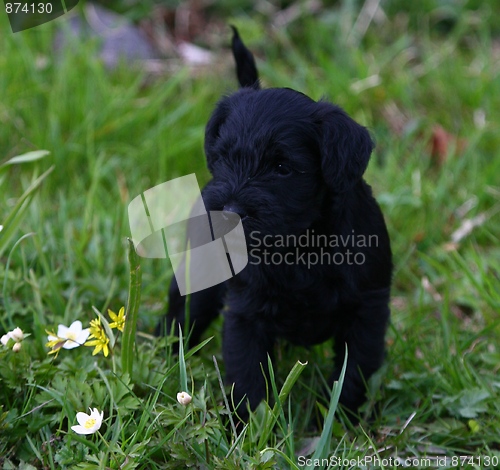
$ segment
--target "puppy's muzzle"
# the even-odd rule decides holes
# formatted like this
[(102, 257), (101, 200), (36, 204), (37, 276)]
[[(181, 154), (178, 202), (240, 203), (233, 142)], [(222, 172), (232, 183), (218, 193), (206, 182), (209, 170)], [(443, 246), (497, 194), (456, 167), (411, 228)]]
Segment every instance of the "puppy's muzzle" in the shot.
[(238, 214), (242, 221), (243, 220), (247, 217), (247, 215), (246, 211), (237, 204), (235, 203), (229, 203), (224, 206), (223, 209), (222, 215), (225, 220), (226, 220), (230, 219), (232, 214), (226, 214), (229, 213), (233, 213)]

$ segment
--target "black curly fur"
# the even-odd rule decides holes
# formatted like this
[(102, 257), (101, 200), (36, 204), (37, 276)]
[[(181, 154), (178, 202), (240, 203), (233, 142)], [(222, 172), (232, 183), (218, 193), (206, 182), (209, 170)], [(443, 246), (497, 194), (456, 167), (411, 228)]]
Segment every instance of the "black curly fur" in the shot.
[[(374, 145), (367, 130), (352, 119), (340, 108), (325, 101), (315, 102), (303, 94), (289, 89), (259, 89), (257, 72), (251, 55), (234, 31), (233, 48), (242, 89), (219, 102), (206, 128), (205, 149), (208, 166), (213, 178), (201, 192), (207, 211), (229, 210), (240, 214), (246, 235), (250, 262), (243, 271), (223, 284), (192, 294), (190, 306), (190, 321), (194, 326), (191, 341), (196, 343), (207, 326), (223, 309), (224, 321), (223, 354), (227, 381), (234, 384), (234, 403), (246, 397), (253, 410), (265, 396), (265, 379), (261, 369), (267, 374), (267, 355), (272, 356), (275, 338), (282, 337), (298, 345), (312, 345), (334, 338), (335, 362), (331, 380), (337, 380), (344, 359), (345, 343), (348, 347), (348, 365), (340, 401), (347, 409), (355, 411), (365, 399), (365, 381), (380, 367), (384, 357), (384, 337), (389, 318), (389, 302), (392, 266), (390, 243), (383, 217), (369, 187), (362, 178)], [(265, 249), (286, 259), (287, 252), (306, 260), (310, 256), (346, 257), (351, 246), (310, 246), (265, 247), (263, 243), (271, 237), (293, 235), (297, 237), (306, 233), (346, 240), (349, 235), (370, 237), (377, 245), (356, 247), (356, 252), (362, 253), (363, 263), (319, 263), (309, 267), (298, 262), (291, 264), (258, 263)], [(170, 287), (170, 299), (166, 325), (184, 322), (185, 298), (181, 297), (174, 277)], [(247, 418), (246, 406), (237, 410), (243, 419)]]

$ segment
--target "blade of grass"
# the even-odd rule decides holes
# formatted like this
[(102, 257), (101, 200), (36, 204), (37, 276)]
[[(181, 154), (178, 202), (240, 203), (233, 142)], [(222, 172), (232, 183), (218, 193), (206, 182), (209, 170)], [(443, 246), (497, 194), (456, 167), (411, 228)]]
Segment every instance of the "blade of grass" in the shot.
[[(288, 375), (282, 387), (275, 404), (272, 410), (270, 419), (267, 420), (260, 437), (258, 446), (259, 448), (263, 447), (268, 440), (271, 434), (278, 417), (283, 413), (282, 406), (285, 401), (288, 397), (293, 386), (307, 365), (308, 364), (297, 361)], [(273, 387), (275, 387), (274, 379), (271, 380)], [(273, 370), (271, 366), (270, 371)]]
[(215, 367), (223, 397), (225, 406), (228, 411), (229, 415), (228, 415), (232, 430), (235, 440), (237, 440), (238, 436), (238, 435), (229, 404), (224, 388), (224, 386), (221, 374), (218, 365), (217, 360), (215, 356), (212, 356)]
[[(311, 459), (313, 462), (317, 459), (328, 459), (330, 452), (330, 443), (332, 434), (333, 422), (344, 380), (347, 365), (348, 353), (348, 349), (346, 344), (346, 350), (344, 362), (339, 379), (338, 381), (334, 382), (328, 412), (320, 439), (313, 455)], [(318, 467), (308, 466), (307, 469), (313, 470)]]
[(127, 237), (128, 245), (128, 256), (130, 269), (129, 288), (125, 323), (122, 341), (122, 369), (123, 373), (127, 373), (132, 377), (135, 337), (141, 292), (141, 283), (142, 277), (139, 257), (136, 253), (132, 240)]
[(46, 150), (36, 150), (38, 151), (33, 151), (20, 155), (13, 157), (7, 161), (0, 165), (0, 169), (7, 167), (9, 165), (24, 163), (30, 162), (34, 161), (39, 160), (50, 154), (50, 152)]
[(2, 224), (4, 227), (0, 234), (0, 257), (6, 248), (10, 240), (19, 226), (36, 192), (39, 188), (41, 184), (50, 173), (54, 170), (55, 166), (52, 166), (40, 176), (34, 180), (18, 200), (15, 205)]
[[(284, 414), (283, 403), (280, 399), (276, 385), (275, 377), (272, 362), (270, 357), (268, 356), (269, 377), (270, 377), (269, 381), (272, 389), (275, 401), (275, 406), (277, 406), (279, 422), (278, 426), (280, 427), (282, 433), (285, 437), (284, 438), (287, 448), (288, 455), (293, 455), (293, 444), (290, 439), (290, 434), (287, 430), (287, 424), (286, 419)], [(273, 412), (274, 415), (274, 409)]]
[[(7, 316), (7, 323), (9, 328), (8, 329), (6, 324), (5, 324), (3, 316), (0, 318), (0, 322), (4, 330), (6, 331), (10, 328), (13, 327), (12, 318), (12, 314), (9, 303), (7, 295), (7, 280), (10, 278), (6, 275), (4, 279), (2, 293), (4, 302), (4, 306)], [(14, 245), (9, 253), (5, 267), (5, 272), (7, 273), (9, 269), (10, 264), (12, 255), (18, 245), (25, 239), (36, 234), (33, 231), (22, 236)]]
[(288, 456), (283, 452), (278, 449), (274, 448), (264, 448), (264, 449), (260, 451), (261, 455), (265, 454), (267, 452), (271, 452), (274, 454), (280, 455), (287, 463), (289, 466), (288, 468), (291, 470), (299, 470), (299, 467), (291, 460), (289, 456)]

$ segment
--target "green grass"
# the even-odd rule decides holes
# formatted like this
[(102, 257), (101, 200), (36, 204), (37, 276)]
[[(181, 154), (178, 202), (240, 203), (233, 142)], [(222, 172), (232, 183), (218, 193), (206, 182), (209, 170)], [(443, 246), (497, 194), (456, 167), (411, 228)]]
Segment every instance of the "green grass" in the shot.
[[(143, 190), (177, 176), (195, 172), (201, 184), (208, 180), (202, 148), (204, 126), (218, 97), (236, 88), (229, 50), (215, 50), (223, 65), (197, 73), (187, 70), (153, 79), (125, 65), (110, 73), (94, 57), (95, 43), (74, 44), (67, 54), (53, 54), (52, 43), (58, 21), (13, 36), (4, 15), (0, 15), (0, 163), (37, 149), (51, 152), (38, 160), (0, 167), (0, 334), (19, 326), (28, 334), (19, 353), (0, 348), (0, 463), (5, 468), (295, 468), (301, 455), (354, 459), (366, 457), (475, 456), (475, 467), (467, 462), (461, 468), (494, 468), (479, 457), (500, 456), (499, 347), (500, 279), (500, 61), (498, 28), (499, 2), (445, 1), (405, 2), (393, 0), (382, 3), (388, 18), (382, 23), (373, 22), (364, 34), (355, 28), (362, 2), (343, 0), (327, 8), (320, 17), (304, 15), (284, 28), (270, 28), (270, 17), (250, 10), (244, 1), (237, 10), (224, 3), (225, 21), (236, 24), (255, 52), (265, 86), (291, 86), (317, 99), (325, 95), (370, 129), (378, 144), (366, 175), (384, 211), (392, 242), (395, 265), (392, 311), (386, 365), (369, 383), (370, 399), (362, 411), (361, 425), (353, 428), (343, 421), (333, 399), (329, 411), (316, 399), (332, 362), (331, 343), (307, 350), (279, 345), (275, 356), (280, 358), (268, 390), (276, 405), (262, 403), (243, 432), (231, 430), (213, 357), (223, 373), (219, 320), (198, 352), (184, 350), (180, 357), (172, 354), (172, 339), (151, 336), (158, 318), (165, 312), (171, 268), (167, 261), (141, 259), (142, 282), (135, 343), (115, 330), (116, 344), (108, 358), (84, 346), (47, 357), (46, 331), (79, 319), (86, 325), (99, 312), (118, 311), (129, 297), (128, 229), (127, 204)], [(467, 141), (467, 146), (458, 156), (450, 144), (448, 159), (441, 167), (432, 163), (429, 144), (434, 124)], [(105, 411), (101, 435), (79, 436), (69, 428), (76, 423), (76, 413), (92, 407)], [(484, 222), (453, 246), (451, 236), (465, 221), (483, 214)], [(186, 408), (177, 403), (176, 396), (185, 381), (194, 400)], [(323, 468), (349, 468), (349, 462), (333, 460)]]

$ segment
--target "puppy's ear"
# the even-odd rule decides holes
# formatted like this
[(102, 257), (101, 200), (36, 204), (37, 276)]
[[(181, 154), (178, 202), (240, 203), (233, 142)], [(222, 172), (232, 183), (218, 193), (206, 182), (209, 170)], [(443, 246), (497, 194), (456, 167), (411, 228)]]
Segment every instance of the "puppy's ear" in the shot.
[(231, 26), (233, 31), (232, 46), (232, 50), (236, 65), (236, 69), (238, 81), (241, 87), (248, 87), (256, 89), (260, 88), (257, 69), (255, 63), (253, 55), (245, 46), (240, 37), (237, 29), (233, 26)]
[(207, 165), (210, 172), (212, 172), (213, 164), (218, 157), (217, 153), (215, 149), (216, 143), (220, 135), (220, 129), (229, 114), (230, 110), (229, 99), (224, 97), (218, 104), (207, 124), (205, 131), (205, 136), (204, 147), (207, 160)]
[(322, 174), (327, 185), (334, 193), (341, 193), (351, 189), (362, 176), (367, 167), (374, 144), (367, 129), (356, 122), (351, 118), (340, 108), (329, 103), (321, 101), (318, 104), (318, 116), (321, 127), (321, 138), (320, 145)]

